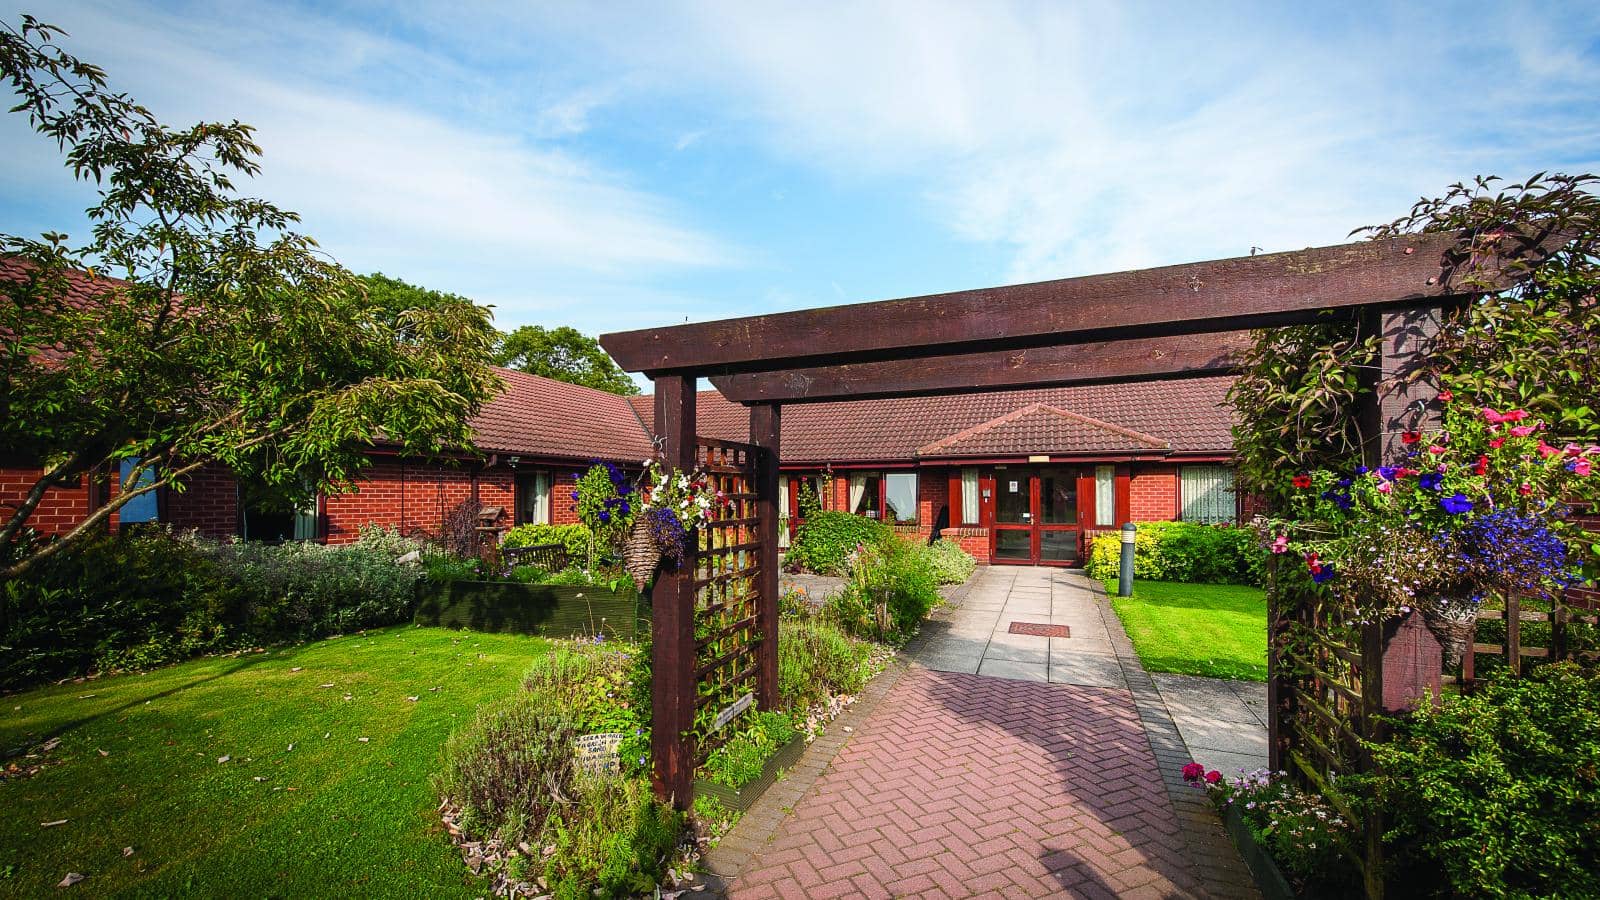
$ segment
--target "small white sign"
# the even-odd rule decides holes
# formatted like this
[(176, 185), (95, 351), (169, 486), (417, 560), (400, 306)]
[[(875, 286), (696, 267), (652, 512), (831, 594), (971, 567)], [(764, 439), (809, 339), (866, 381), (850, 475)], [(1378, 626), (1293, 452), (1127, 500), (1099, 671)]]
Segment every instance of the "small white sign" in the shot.
[(1009, 487), (1009, 492), (1015, 493), (1019, 491), (1019, 481), (1011, 481), (1008, 483)]
[(575, 741), (578, 764), (583, 770), (591, 772), (616, 772), (620, 769), (619, 746), (625, 736), (621, 733), (599, 733), (578, 736)]
[(713, 721), (713, 731), (720, 730), (735, 718), (753, 705), (754, 698), (752, 693), (747, 693), (719, 712)]

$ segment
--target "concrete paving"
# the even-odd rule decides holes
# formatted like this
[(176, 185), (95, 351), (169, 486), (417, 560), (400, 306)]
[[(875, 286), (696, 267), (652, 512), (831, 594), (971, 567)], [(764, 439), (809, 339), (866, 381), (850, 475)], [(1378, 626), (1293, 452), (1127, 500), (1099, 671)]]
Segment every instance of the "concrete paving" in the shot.
[[(1083, 575), (1059, 569), (992, 566), (979, 570), (960, 604), (924, 627), (930, 632), (916, 661), (933, 670), (1027, 681), (1114, 688), (1126, 686), (1099, 603)], [(1012, 623), (1067, 626), (1069, 637), (1054, 637), (1011, 633)]]
[(1266, 768), (1268, 745), (1266, 684), (1260, 683), (1156, 673), (1152, 677), (1192, 757), (1198, 762), (1229, 775)]

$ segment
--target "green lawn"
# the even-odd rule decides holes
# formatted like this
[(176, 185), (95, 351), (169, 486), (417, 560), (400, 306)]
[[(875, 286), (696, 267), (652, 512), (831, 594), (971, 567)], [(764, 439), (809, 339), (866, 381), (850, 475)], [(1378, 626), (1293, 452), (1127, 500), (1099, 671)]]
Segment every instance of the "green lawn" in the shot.
[(473, 897), (485, 895), (483, 883), (474, 883), (439, 827), (430, 783), (445, 737), (482, 702), (511, 692), (544, 642), (536, 638), (402, 627), (236, 657), (201, 659), (144, 674), (55, 686), (0, 698), (0, 752), (60, 736), (51, 766), (32, 778), (0, 780), (0, 896), (46, 897), (69, 870), (88, 877), (72, 891), (88, 896)]
[(1108, 585), (1113, 605), (1129, 635), (1145, 669), (1153, 671), (1259, 681), (1266, 680), (1266, 604), (1264, 592), (1251, 586), (1191, 584), (1136, 580), (1132, 598), (1116, 598), (1116, 583)]

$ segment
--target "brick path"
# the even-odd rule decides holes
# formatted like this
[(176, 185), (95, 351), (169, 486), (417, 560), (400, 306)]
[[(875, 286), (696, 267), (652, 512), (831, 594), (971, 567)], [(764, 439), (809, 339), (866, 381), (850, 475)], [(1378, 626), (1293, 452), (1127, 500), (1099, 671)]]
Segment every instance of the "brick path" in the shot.
[[(1035, 570), (1013, 572), (981, 570), (963, 601), (927, 630), (910, 666), (901, 663), (870, 687), (859, 708), (836, 723), (790, 775), (767, 793), (709, 859), (713, 871), (736, 876), (726, 887), (730, 897), (1259, 897), (1205, 801), (1163, 770), (1187, 761), (1183, 745), (1154, 684), (1138, 665), (1119, 623), (1078, 576)], [(1038, 649), (1000, 640), (993, 618), (1020, 605), (1039, 604), (1041, 586), (1063, 606), (1015, 611), (1071, 622), (1075, 640), (1060, 672), (1054, 644), (1043, 661), (1023, 656)], [(996, 677), (972, 673), (993, 656), (1023, 665)]]
[(1040, 684), (918, 669), (904, 676), (855, 739), (851, 740), (729, 892), (732, 897), (1047, 896), (1065, 891), (1082, 896), (1163, 897), (1193, 893), (1194, 879), (1185, 860), (1185, 847), (1129, 694), (1116, 689)]

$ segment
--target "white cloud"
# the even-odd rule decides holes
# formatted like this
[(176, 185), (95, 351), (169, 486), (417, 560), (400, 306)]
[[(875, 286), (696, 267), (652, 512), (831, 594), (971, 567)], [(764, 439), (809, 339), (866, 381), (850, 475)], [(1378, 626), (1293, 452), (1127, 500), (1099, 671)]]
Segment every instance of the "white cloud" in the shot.
[(488, 75), (462, 69), (439, 55), (349, 28), (241, 6), (239, 15), (200, 19), (103, 7), (85, 7), (53, 14), (69, 31), (72, 52), (106, 67), (115, 86), (149, 103), (163, 120), (176, 124), (203, 117), (239, 118), (254, 125), (265, 151), (263, 175), (242, 187), (302, 213), (306, 228), (341, 260), (358, 268), (404, 273), (443, 260), (532, 275), (540, 270), (614, 272), (635, 268), (720, 266), (732, 263), (736, 251), (692, 225), (670, 204), (573, 152), (539, 138), (579, 133), (611, 93), (597, 87), (565, 92), (535, 112), (530, 127), (515, 117), (477, 114), (509, 103), (478, 94)]

